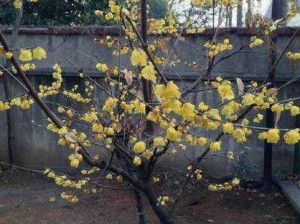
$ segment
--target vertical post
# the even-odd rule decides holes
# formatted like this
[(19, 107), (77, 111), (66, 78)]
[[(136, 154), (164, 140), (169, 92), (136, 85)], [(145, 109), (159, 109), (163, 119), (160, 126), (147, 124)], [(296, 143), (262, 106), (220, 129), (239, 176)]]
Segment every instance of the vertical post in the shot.
[[(264, 166), (263, 189), (267, 190), (271, 190), (273, 184), (272, 177), (272, 158), (273, 144), (267, 143), (269, 142), (265, 141), (264, 148)], [(286, 12), (284, 9), (284, 1), (282, 0), (273, 0), (272, 5), (272, 17), (273, 21), (274, 21), (280, 18), (285, 17), (284, 16)], [(276, 61), (276, 51), (274, 46), (276, 46), (277, 40), (277, 35), (276, 32), (272, 38), (272, 44), (270, 44), (270, 67), (272, 67)], [(274, 125), (275, 116), (271, 109), (268, 109), (266, 113), (266, 125), (267, 129), (274, 128), (275, 123)], [(275, 69), (273, 69), (270, 73), (267, 81), (272, 84), (270, 86), (271, 88), (275, 87), (275, 82), (276, 78), (275, 73)]]
[[(300, 174), (300, 143), (298, 143), (295, 145), (294, 156), (294, 173), (296, 174)], [(300, 115), (297, 115), (296, 122), (296, 128), (300, 128)]]

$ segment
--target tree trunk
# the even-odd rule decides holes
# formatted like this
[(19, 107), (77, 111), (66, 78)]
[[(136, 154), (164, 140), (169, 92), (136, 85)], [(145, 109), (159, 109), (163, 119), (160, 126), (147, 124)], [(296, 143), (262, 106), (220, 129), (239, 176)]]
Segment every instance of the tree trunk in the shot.
[(144, 213), (143, 205), (142, 201), (141, 194), (140, 190), (139, 190), (135, 188), (134, 191), (133, 189), (135, 196), (137, 205), (136, 203), (136, 205), (138, 212), (140, 224), (146, 224), (146, 219)]
[(171, 218), (169, 214), (160, 206), (159, 207), (157, 199), (155, 196), (153, 189), (150, 185), (150, 183), (148, 183), (146, 188), (144, 191), (145, 194), (149, 202), (149, 203), (153, 209), (155, 213), (159, 219), (161, 224), (170, 224), (174, 223)]

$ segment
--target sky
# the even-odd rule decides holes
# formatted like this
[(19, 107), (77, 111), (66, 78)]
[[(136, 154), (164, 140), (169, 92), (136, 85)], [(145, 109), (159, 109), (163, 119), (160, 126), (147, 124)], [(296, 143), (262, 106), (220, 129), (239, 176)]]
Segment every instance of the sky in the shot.
[[(254, 2), (253, 11), (262, 15), (269, 18), (271, 17), (272, 7), (272, 0), (263, 0), (259, 1), (261, 2), (260, 4), (256, 1), (258, 0), (254, 0)], [(184, 0), (179, 6), (175, 6), (174, 9), (175, 11), (179, 12), (190, 7), (190, 0)], [(290, 21), (288, 23), (289, 26), (300, 26), (300, 14)], [(244, 0), (244, 13), (247, 9), (247, 7), (246, 0)], [(233, 25), (235, 25), (234, 23), (236, 23), (235, 18), (234, 16), (233, 18)], [(236, 9), (234, 9), (233, 14), (236, 15)], [(297, 0), (299, 7), (300, 5), (300, 0)]]

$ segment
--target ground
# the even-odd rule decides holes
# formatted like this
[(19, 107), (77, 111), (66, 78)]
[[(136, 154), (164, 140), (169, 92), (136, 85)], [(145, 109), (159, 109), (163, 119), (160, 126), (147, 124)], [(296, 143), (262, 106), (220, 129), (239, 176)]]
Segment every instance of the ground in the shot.
[[(138, 223), (134, 198), (131, 192), (124, 190), (103, 189), (96, 194), (84, 194), (78, 204), (69, 204), (59, 199), (59, 194), (64, 190), (56, 186), (48, 179), (41, 175), (18, 171), (7, 171), (0, 173), (0, 224), (54, 224), (58, 223), (63, 224), (95, 224), (115, 224)], [(178, 212), (177, 223), (206, 224), (204, 223), (225, 224), (295, 224), (300, 223), (300, 221), (287, 201), (280, 192), (264, 193), (258, 191), (254, 192), (250, 192), (243, 189), (227, 192), (218, 193), (208, 192), (205, 186), (187, 194), (178, 206)], [(146, 213), (148, 217), (149, 223), (158, 223), (150, 208), (146, 207)], [(49, 202), (49, 197), (56, 197), (56, 202)]]

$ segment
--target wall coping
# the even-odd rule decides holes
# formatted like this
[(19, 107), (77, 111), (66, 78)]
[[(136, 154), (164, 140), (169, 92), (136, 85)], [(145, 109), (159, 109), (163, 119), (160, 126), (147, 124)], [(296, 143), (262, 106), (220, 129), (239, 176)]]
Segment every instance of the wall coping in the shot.
[[(65, 27), (59, 26), (61, 27), (24, 27), (19, 29), (19, 34), (30, 35), (70, 35), (74, 36), (81, 35), (91, 35), (89, 34), (98, 35), (111, 35), (113, 36), (120, 35), (120, 30), (118, 27), (108, 26), (93, 26), (77, 27), (63, 26)], [(220, 34), (233, 34), (241, 36), (250, 36), (257, 35), (256, 30), (252, 30), (245, 28), (220, 28), (219, 31)], [(295, 27), (282, 27), (278, 29), (278, 36), (288, 36), (293, 35), (297, 28)], [(214, 29), (208, 29), (200, 34), (190, 34), (184, 33), (183, 36), (210, 36), (214, 34)], [(11, 34), (13, 28), (8, 28), (1, 30), (6, 34)], [(297, 35), (300, 36), (300, 32), (298, 32)], [(164, 36), (166, 35), (156, 35), (158, 36)]]

